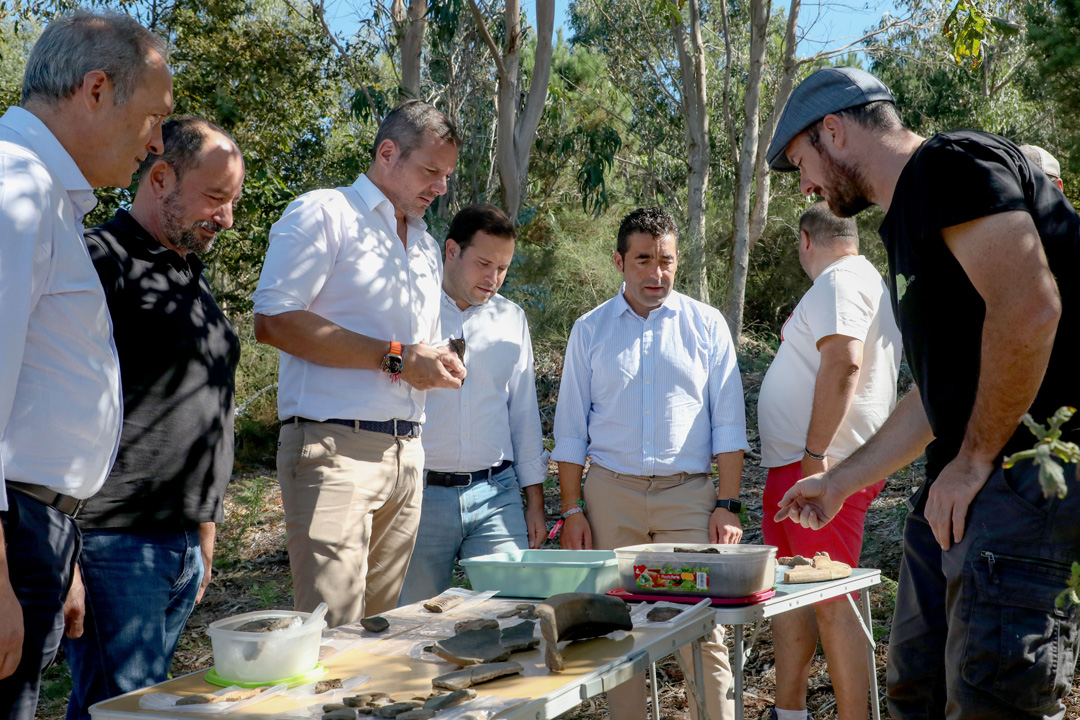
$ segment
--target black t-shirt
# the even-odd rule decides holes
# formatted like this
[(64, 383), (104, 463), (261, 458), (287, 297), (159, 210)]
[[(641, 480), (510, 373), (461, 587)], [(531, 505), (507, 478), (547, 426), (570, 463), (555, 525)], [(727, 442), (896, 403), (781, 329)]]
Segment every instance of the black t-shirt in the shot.
[[(1042, 424), (1062, 405), (1080, 406), (1080, 374), (1077, 369), (1080, 335), (1076, 332), (1080, 303), (1073, 276), (1080, 267), (1080, 218), (1061, 192), (1009, 140), (974, 130), (938, 134), (926, 141), (907, 163), (898, 180), (890, 208), (879, 230), (887, 251), (891, 276), (890, 291), (907, 358), (936, 438), (927, 448), (927, 476), (932, 480), (959, 451), (974, 404), (980, 364), (984, 303), (942, 238), (941, 229), (999, 213), (1018, 210), (1029, 212), (1039, 233), (1051, 269), (1057, 279), (1063, 310), (1046, 375), (1029, 413)], [(1005, 455), (1034, 445), (1035, 438), (1022, 423), (1003, 451)], [(1063, 428), (1072, 440), (1078, 437), (1076, 420)]]
[(88, 503), (77, 518), (82, 529), (121, 529), (150, 532), (194, 529), (200, 523), (222, 520), (224, 492), (232, 473), (234, 426), (234, 377), (240, 354), (239, 340), (201, 275), (203, 264), (193, 253), (186, 258), (163, 246), (122, 209), (108, 223), (86, 232), (87, 245), (106, 294), (120, 363), (124, 408), (124, 420), (118, 457), (102, 489)]

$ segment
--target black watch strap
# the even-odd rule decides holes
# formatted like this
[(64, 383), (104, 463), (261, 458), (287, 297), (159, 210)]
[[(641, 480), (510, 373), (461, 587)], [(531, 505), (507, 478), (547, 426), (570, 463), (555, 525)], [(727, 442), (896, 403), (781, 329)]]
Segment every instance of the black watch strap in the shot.
[(716, 501), (716, 508), (723, 508), (735, 514), (739, 514), (743, 507), (743, 503), (737, 499), (722, 499)]

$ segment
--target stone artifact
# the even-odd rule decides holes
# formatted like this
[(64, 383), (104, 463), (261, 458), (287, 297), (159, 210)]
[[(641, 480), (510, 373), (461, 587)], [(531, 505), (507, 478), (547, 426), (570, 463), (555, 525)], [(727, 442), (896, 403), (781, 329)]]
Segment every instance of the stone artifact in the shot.
[(361, 695), (359, 696), (355, 696), (347, 697), (342, 700), (342, 703), (348, 707), (353, 708), (362, 707), (373, 698), (371, 695)]
[(465, 620), (457, 622), (454, 627), (454, 633), (460, 633), (469, 630), (496, 629), (500, 626), (496, 620), (488, 618), (481, 618), (479, 619)]
[(178, 700), (176, 704), (178, 706), (182, 706), (214, 703), (223, 701), (221, 697), (208, 693), (202, 693), (184, 697)]
[(433, 711), (421, 708), (410, 710), (396, 716), (398, 720), (429, 720), (435, 717), (436, 713)]
[(654, 607), (646, 614), (646, 619), (652, 622), (664, 622), (670, 620), (683, 612), (683, 609), (670, 607)]
[(423, 607), (429, 611), (435, 613), (442, 613), (457, 606), (463, 602), (463, 597), (459, 595), (441, 595), (423, 602)]
[(518, 616), (521, 611), (516, 608), (504, 611), (496, 615), (497, 618), (502, 619), (514, 617)]
[(386, 618), (379, 616), (374, 616), (363, 618), (360, 621), (361, 626), (366, 630), (376, 633), (380, 633), (385, 631), (389, 628), (390, 624)]
[(435, 696), (427, 700), (424, 704), (424, 709), (430, 710), (436, 712), (440, 711), (446, 708), (475, 698), (477, 694), (476, 691), (470, 688), (464, 688), (448, 693)]
[(502, 646), (500, 630), (490, 629), (467, 630), (452, 637), (435, 642), (431, 647), (430, 652), (463, 667), (472, 665), (502, 661), (509, 657), (511, 651)]
[(322, 711), (325, 713), (331, 712), (335, 710), (347, 710), (352, 711), (351, 707), (341, 703), (327, 703), (322, 706)]
[(535, 609), (535, 606), (530, 606), (527, 608), (523, 609), (519, 612), (518, 617), (524, 620), (537, 620), (538, 616)]
[(501, 630), (500, 643), (511, 653), (527, 651), (538, 646), (541, 640), (535, 637), (535, 621), (523, 621), (517, 624), (509, 626)]
[(587, 639), (606, 635), (617, 630), (633, 630), (628, 607), (622, 599), (600, 594), (584, 593), (565, 593), (552, 596), (536, 608), (544, 641), (546, 666), (553, 672), (561, 672), (566, 668), (558, 645), (560, 641)]
[(343, 689), (342, 679), (336, 678), (330, 679), (322, 680), (316, 683), (314, 690), (314, 694), (321, 694), (332, 690)]
[(794, 584), (818, 582), (840, 579), (850, 576), (852, 572), (851, 567), (844, 563), (831, 560), (827, 552), (820, 552), (815, 555), (811, 566), (799, 566), (785, 572), (784, 577), (784, 583)]
[(264, 691), (265, 687), (245, 689), (233, 690), (222, 695), (217, 695), (210, 693), (205, 693), (197, 694), (185, 697), (177, 701), (176, 705), (181, 706), (227, 702), (235, 702), (253, 697)]
[(357, 716), (357, 712), (353, 709), (349, 708), (344, 708), (339, 710), (333, 710), (328, 712), (324, 712), (321, 716), (322, 720), (356, 720)]
[(458, 356), (461, 361), (464, 361), (464, 357), (466, 349), (466, 343), (464, 338), (449, 338), (448, 344), (452, 351)]
[(244, 623), (234, 629), (234, 631), (243, 632), (261, 633), (287, 629), (295, 623), (299, 625), (299, 618), (295, 616), (287, 617), (276, 617), (253, 620)]
[(709, 554), (720, 554), (720, 550), (714, 547), (704, 548), (697, 548), (675, 547), (673, 552), (680, 553)]
[(373, 713), (375, 717), (384, 718), (394, 718), (407, 711), (417, 709), (421, 707), (421, 703), (410, 701), (400, 702), (391, 703), (375, 709)]
[(781, 565), (790, 566), (812, 566), (813, 562), (800, 555), (797, 555), (792, 557), (783, 557), (777, 558), (777, 563)]
[(464, 669), (438, 676), (432, 680), (433, 687), (451, 690), (463, 689), (508, 675), (519, 674), (523, 671), (523, 666), (516, 662), (500, 662), (470, 666)]

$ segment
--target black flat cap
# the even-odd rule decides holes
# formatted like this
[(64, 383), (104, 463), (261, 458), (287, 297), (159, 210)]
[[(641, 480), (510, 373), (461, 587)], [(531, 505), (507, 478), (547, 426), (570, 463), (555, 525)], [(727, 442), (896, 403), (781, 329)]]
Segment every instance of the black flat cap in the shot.
[(787, 159), (785, 149), (799, 133), (829, 114), (877, 101), (895, 102), (892, 93), (879, 79), (860, 69), (849, 67), (837, 67), (818, 70), (805, 79), (792, 93), (783, 111), (773, 138), (766, 155), (770, 169), (779, 172), (790, 172), (798, 169)]

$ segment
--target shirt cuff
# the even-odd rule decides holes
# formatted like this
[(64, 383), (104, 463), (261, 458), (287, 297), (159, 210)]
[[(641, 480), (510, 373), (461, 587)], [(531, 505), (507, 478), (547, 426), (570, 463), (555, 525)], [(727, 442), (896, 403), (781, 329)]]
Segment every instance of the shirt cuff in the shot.
[(741, 427), (725, 426), (721, 426), (712, 428), (712, 455), (740, 450), (745, 452), (751, 450), (747, 439), (745, 429)]
[(520, 463), (515, 462), (514, 467), (519, 487), (523, 489), (526, 487), (543, 483), (547, 476), (547, 470), (549, 454), (545, 449), (539, 457), (533, 460)]
[(551, 460), (558, 462), (568, 462), (584, 466), (587, 455), (588, 444), (584, 439), (565, 438), (556, 438), (555, 448), (551, 453)]

